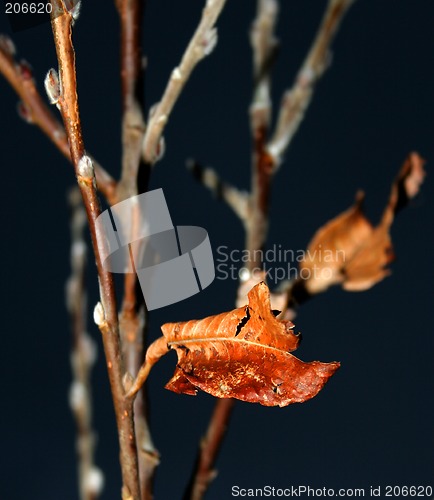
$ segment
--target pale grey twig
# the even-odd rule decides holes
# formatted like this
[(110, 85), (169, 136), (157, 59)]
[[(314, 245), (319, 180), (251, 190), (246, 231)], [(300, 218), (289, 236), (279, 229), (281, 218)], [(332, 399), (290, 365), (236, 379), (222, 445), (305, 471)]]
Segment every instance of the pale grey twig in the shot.
[(316, 84), (327, 68), (331, 59), (330, 52), (330, 47), (339, 26), (346, 12), (354, 0), (329, 0), (325, 13), (318, 31), (307, 56), (304, 61), (292, 88), (284, 92), (282, 99), (275, 130), (267, 146), (267, 150), (274, 162), (274, 170), (278, 169), (282, 162), (284, 153), (288, 148), (305, 114), (307, 108), (311, 101)]
[(79, 491), (81, 500), (96, 500), (100, 495), (103, 487), (104, 479), (103, 472), (94, 464), (95, 434), (92, 427), (92, 397), (90, 380), (92, 367), (96, 359), (97, 347), (87, 332), (86, 320), (87, 310), (87, 299), (85, 281), (86, 258), (87, 248), (84, 238), (84, 230), (86, 226), (86, 215), (81, 200), (81, 196), (78, 188), (72, 188), (69, 197), (69, 203), (72, 211), (71, 218), (71, 275), (67, 282), (66, 293), (66, 302), (71, 319), (73, 340), (72, 342), (71, 365), (73, 376), (69, 396), (70, 406), (74, 416), (77, 430), (76, 445), (78, 460)]
[(142, 154), (146, 163), (153, 164), (158, 160), (164, 147), (161, 142), (163, 131), (168, 121), (171, 112), (181, 92), (189, 78), (193, 70), (202, 59), (211, 53), (217, 42), (217, 31), (214, 26), (227, 0), (207, 0), (200, 22), (186, 49), (179, 65), (173, 70), (161, 100), (155, 106), (150, 114), (143, 144)]

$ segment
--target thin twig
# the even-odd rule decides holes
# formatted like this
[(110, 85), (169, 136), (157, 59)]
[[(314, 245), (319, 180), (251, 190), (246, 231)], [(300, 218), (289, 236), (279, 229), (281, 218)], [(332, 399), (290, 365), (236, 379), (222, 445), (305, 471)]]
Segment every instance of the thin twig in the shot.
[(285, 153), (299, 127), (308, 106), (311, 101), (316, 84), (327, 68), (330, 61), (330, 47), (339, 26), (346, 12), (354, 0), (329, 0), (327, 7), (320, 26), (309, 52), (299, 72), (292, 89), (286, 91), (283, 96), (275, 130), (267, 146), (267, 150), (273, 159), (273, 167), (276, 171), (281, 164)]
[(83, 235), (86, 224), (86, 215), (83, 208), (79, 188), (75, 188), (70, 192), (69, 201), (72, 210), (71, 225), (71, 261), (72, 273), (67, 283), (66, 296), (68, 309), (71, 317), (73, 337), (71, 359), (71, 365), (73, 376), (70, 392), (70, 406), (75, 418), (77, 430), (76, 446), (78, 458), (79, 489), (81, 500), (96, 500), (100, 496), (103, 486), (104, 479), (102, 471), (94, 464), (95, 434), (92, 428), (92, 399), (90, 379), (91, 370), (96, 358), (96, 345), (86, 331), (87, 299), (85, 290), (86, 244)]
[(59, 67), (61, 87), (58, 102), (64, 123), (70, 146), (72, 159), (87, 215), (93, 246), (99, 279), (101, 300), (94, 315), (97, 323), (101, 330), (116, 418), (120, 447), (120, 459), (123, 483), (122, 494), (124, 498), (140, 499), (137, 456), (133, 416), (133, 401), (125, 397), (125, 389), (123, 383), (124, 369), (121, 349), (115, 292), (113, 278), (110, 272), (104, 268), (102, 258), (106, 251), (106, 243), (105, 236), (95, 222), (101, 211), (97, 195), (94, 172), (90, 158), (85, 155), (78, 105), (75, 65), (75, 57), (72, 41), (72, 17), (61, 0), (51, 0), (53, 8), (51, 16), (54, 39)]
[[(251, 132), (253, 141), (251, 191), (249, 207), (249, 215), (245, 223), (246, 235), (246, 248), (251, 256), (260, 255), (254, 250), (261, 250), (264, 246), (268, 231), (268, 214), (270, 202), (270, 193), (272, 174), (272, 160), (266, 149), (266, 143), (271, 112), (270, 84), (271, 78), (270, 74), (276, 53), (277, 43), (274, 34), (277, 19), (278, 5), (276, 0), (258, 0), (257, 15), (251, 30), (251, 43), (253, 51), (254, 75), (254, 85), (252, 103), (250, 107)], [(262, 263), (253, 259), (249, 262), (247, 267), (251, 270)]]
[(141, 165), (141, 151), (145, 128), (144, 118), (142, 113), (143, 97), (143, 65), (141, 47), (143, 4), (145, 0), (115, 0), (120, 19), (121, 37), (121, 74), (123, 111), (122, 132), (123, 155), (121, 179), (118, 186), (118, 198), (122, 200), (137, 194), (137, 180), (139, 169)]
[(217, 172), (212, 168), (208, 167), (204, 167), (194, 160), (187, 160), (187, 167), (197, 181), (204, 186), (209, 189), (213, 196), (219, 200), (223, 201), (231, 208), (241, 221), (246, 221), (248, 214), (248, 210), (249, 196), (247, 192), (242, 191), (231, 185), (222, 181), (219, 177)]
[(214, 26), (227, 0), (207, 0), (206, 5), (203, 11), (201, 20), (186, 50), (178, 67), (173, 70), (161, 100), (156, 106), (152, 115), (150, 116), (143, 147), (143, 157), (147, 163), (153, 164), (159, 159), (160, 151), (162, 147), (160, 143), (163, 131), (168, 121), (171, 112), (181, 92), (195, 67), (205, 56), (209, 55), (215, 46), (217, 41), (217, 32)]
[(278, 12), (278, 4), (276, 0), (258, 0), (258, 7), (257, 16), (252, 26), (250, 37), (253, 53), (254, 81), (253, 99), (250, 108), (251, 126), (252, 130), (268, 127), (271, 117), (272, 106), (270, 93), (271, 81), (270, 72), (277, 54), (278, 42), (274, 35)]
[[(117, 190), (118, 200), (129, 198), (147, 190), (151, 166), (143, 162), (141, 152), (145, 129), (145, 125), (142, 111), (143, 105), (143, 79), (144, 71), (141, 47), (142, 29), (143, 0), (115, 0), (120, 19), (121, 37), (121, 74), (123, 113), (122, 128), (122, 174)], [(143, 364), (148, 315), (135, 273), (126, 273), (124, 280), (124, 296), (120, 316), (120, 330), (124, 357), (128, 373), (135, 375)], [(149, 427), (146, 394), (145, 389), (136, 396), (134, 404), (134, 420), (138, 453), (139, 473), (142, 499), (152, 499), (153, 479), (155, 469), (159, 462), (159, 455), (153, 443)], [(131, 223), (132, 236), (129, 241), (136, 241), (137, 224)]]
[[(67, 159), (71, 161), (70, 149), (65, 131), (60, 122), (56, 119), (51, 111), (42, 98), (38, 91), (29, 66), (24, 60), (19, 63), (14, 60), (15, 49), (11, 40), (6, 35), (0, 35), (0, 71), (21, 99), (19, 110), (21, 115), (27, 122), (38, 126), (54, 144)], [(98, 189), (106, 198), (110, 204), (114, 203), (114, 199), (116, 183), (106, 170), (93, 159)]]
[(267, 128), (263, 123), (257, 128), (252, 130), (253, 140), (252, 182), (249, 209), (249, 215), (245, 223), (246, 237), (246, 249), (252, 258), (246, 267), (251, 271), (256, 267), (260, 268), (262, 263), (257, 260), (260, 253), (256, 250), (262, 250), (268, 234), (271, 181), (272, 181), (272, 160), (266, 150), (266, 142)]

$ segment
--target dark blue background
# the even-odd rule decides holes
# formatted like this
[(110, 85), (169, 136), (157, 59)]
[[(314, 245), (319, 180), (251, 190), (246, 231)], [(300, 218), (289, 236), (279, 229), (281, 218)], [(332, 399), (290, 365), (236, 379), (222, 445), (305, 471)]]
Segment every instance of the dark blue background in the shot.
[[(303, 250), (318, 227), (351, 204), (357, 188), (366, 189), (368, 214), (376, 222), (388, 197), (390, 184), (408, 152), (418, 150), (427, 160), (428, 176), (421, 195), (398, 218), (391, 231), (397, 256), (392, 275), (367, 293), (348, 293), (336, 288), (304, 305), (295, 321), (305, 340), (296, 355), (304, 360), (341, 361), (342, 367), (316, 399), (283, 409), (238, 403), (218, 464), (219, 473), (207, 497), (212, 500), (230, 498), (231, 484), (246, 487), (306, 485), (318, 487), (369, 487), (373, 485), (433, 485), (434, 372), (432, 318), (434, 241), (432, 219), (434, 212), (432, 169), (434, 158), (434, 4), (428, 0), (359, 0), (351, 9), (336, 40), (332, 67), (320, 82), (312, 104), (274, 183), (269, 244)], [(63, 293), (69, 270), (69, 233), (66, 191), (74, 182), (73, 169), (37, 129), (23, 123), (15, 113), (16, 94), (0, 79), (0, 140), (2, 239), (1, 410), (0, 497), (7, 499), (77, 499), (73, 422), (68, 406), (70, 334)], [(243, 248), (243, 228), (227, 207), (214, 201), (185, 171), (185, 159), (192, 156), (216, 168), (225, 179), (246, 190), (250, 183), (250, 140), (247, 110), (251, 96), (251, 57), (247, 34), (255, 12), (255, 2), (231, 1), (219, 21), (219, 43), (215, 52), (196, 69), (175, 109), (166, 131), (167, 153), (154, 172), (151, 187), (163, 187), (174, 223), (206, 227), (214, 247)], [(86, 147), (114, 175), (118, 176), (121, 151), (118, 21), (113, 2), (85, 1), (74, 32), (80, 102)], [(150, 378), (153, 437), (162, 457), (156, 480), (156, 499), (179, 499), (214, 401), (209, 395), (178, 396), (163, 389), (175, 366), (175, 354), (170, 354), (156, 366)], [(177, 64), (200, 16), (203, 1), (150, 0), (146, 9), (144, 48), (149, 60), (146, 87), (147, 107), (159, 99), (172, 68)], [(317, 27), (325, 2), (316, 0), (283, 1), (278, 31), (283, 46), (274, 72), (273, 92), (277, 109), (281, 92), (292, 83)], [(103, 499), (119, 499), (120, 483), (116, 430), (98, 330), (90, 320), (89, 329), (99, 346), (100, 356), (93, 377), (95, 403), (94, 418), (99, 437), (96, 460), (107, 476)], [(151, 339), (158, 337), (161, 323), (205, 316), (233, 308), (237, 282), (216, 280), (207, 290), (191, 299), (151, 313)], [(20, 55), (32, 63), (40, 90), (46, 70), (57, 66), (49, 24), (13, 34)], [(98, 300), (95, 270), (89, 266), (90, 306)], [(11, 31), (5, 14), (0, 15), (1, 31)]]

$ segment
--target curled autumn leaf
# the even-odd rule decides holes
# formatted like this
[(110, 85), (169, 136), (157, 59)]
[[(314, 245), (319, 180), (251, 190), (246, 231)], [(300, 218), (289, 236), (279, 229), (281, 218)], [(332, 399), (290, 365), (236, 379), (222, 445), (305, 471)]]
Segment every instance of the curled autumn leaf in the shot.
[(397, 212), (407, 205), (409, 201), (418, 193), (425, 176), (424, 167), (424, 161), (416, 152), (409, 155), (392, 185), (390, 196), (380, 222), (377, 227), (373, 227), (364, 214), (363, 209), (364, 193), (358, 193), (354, 205), (318, 230), (309, 245), (304, 259), (300, 264), (300, 276), (305, 282), (305, 288), (311, 294), (319, 293), (336, 284), (341, 284), (344, 289), (351, 291), (362, 291), (370, 288), (391, 273), (386, 267), (394, 258), (393, 249), (390, 237), (390, 228)]
[(193, 320), (181, 323), (169, 323), (162, 326), (164, 336), (148, 348), (147, 362), (152, 365), (167, 349), (175, 349), (178, 356), (178, 363), (174, 375), (165, 388), (175, 392), (195, 395), (199, 389), (220, 398), (235, 398), (249, 402), (257, 402), (266, 406), (284, 406), (298, 402), (303, 402), (315, 396), (339, 367), (338, 362), (324, 363), (316, 361), (305, 363), (291, 354), (298, 346), (301, 337), (293, 332), (294, 325), (289, 321), (279, 321), (270, 307), (270, 295), (268, 287), (264, 282), (260, 282), (248, 294), (249, 304), (229, 312), (199, 320)]

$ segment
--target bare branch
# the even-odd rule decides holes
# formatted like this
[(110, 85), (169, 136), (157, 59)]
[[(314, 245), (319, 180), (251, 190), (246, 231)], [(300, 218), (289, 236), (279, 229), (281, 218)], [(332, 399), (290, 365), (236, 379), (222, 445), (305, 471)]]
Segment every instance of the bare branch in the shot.
[[(20, 108), (19, 106), (20, 113), (27, 122), (38, 126), (54, 144), (67, 159), (71, 161), (70, 151), (66, 134), (62, 126), (45, 103), (37, 89), (29, 66), (23, 61), (17, 63), (14, 58), (14, 47), (11, 40), (6, 35), (0, 35), (0, 71), (21, 99)], [(112, 177), (93, 159), (98, 188), (110, 203), (114, 203), (114, 198), (116, 183)]]
[(270, 77), (270, 70), (277, 54), (278, 43), (274, 33), (278, 12), (278, 4), (276, 0), (258, 0), (257, 15), (252, 27), (250, 37), (253, 53), (254, 79), (254, 85), (253, 100), (250, 108), (251, 124), (252, 130), (263, 128), (268, 128), (271, 116)]
[(142, 111), (143, 99), (143, 64), (141, 48), (143, 0), (117, 0), (116, 4), (119, 13), (121, 33), (121, 75), (123, 111), (122, 134), (123, 151), (121, 179), (118, 188), (118, 198), (122, 200), (137, 194), (137, 179), (139, 167), (146, 168), (141, 163), (141, 151), (145, 129), (145, 125)]
[(153, 164), (157, 161), (159, 154), (159, 145), (163, 131), (168, 121), (171, 112), (181, 92), (195, 67), (203, 58), (211, 53), (217, 41), (217, 31), (214, 26), (227, 0), (207, 0), (206, 5), (203, 11), (201, 20), (186, 50), (178, 67), (174, 68), (161, 100), (156, 106), (153, 113), (150, 117), (143, 145), (143, 156), (146, 163)]
[(214, 169), (207, 167), (202, 167), (199, 163), (194, 160), (187, 160), (187, 167), (197, 181), (209, 189), (213, 196), (220, 200), (223, 200), (235, 213), (244, 224), (248, 215), (249, 193), (239, 190), (235, 187), (222, 181)]
[(267, 150), (273, 159), (274, 170), (278, 169), (285, 153), (298, 129), (307, 108), (311, 101), (316, 84), (327, 68), (330, 61), (330, 47), (339, 26), (353, 0), (329, 0), (322, 22), (308, 54), (299, 72), (292, 89), (286, 91), (283, 96), (275, 130), (267, 146)]
[(106, 244), (105, 237), (95, 223), (101, 211), (97, 194), (92, 162), (85, 154), (78, 104), (75, 65), (75, 57), (72, 41), (72, 17), (62, 0), (51, 0), (53, 7), (51, 16), (53, 32), (59, 66), (59, 73), (61, 84), (61, 90), (58, 102), (69, 141), (72, 159), (87, 215), (95, 256), (100, 285), (101, 305), (95, 317), (101, 330), (115, 410), (120, 446), (120, 458), (122, 473), (124, 498), (140, 499), (140, 487), (138, 477), (138, 464), (134, 429), (132, 400), (125, 398), (125, 391), (123, 383), (124, 368), (120, 343), (116, 301), (113, 279), (111, 273), (104, 268), (102, 260)]
[[(144, 304), (137, 313), (136, 309), (136, 296), (138, 296), (135, 279), (136, 275), (130, 273), (125, 276), (124, 298), (120, 318), (120, 328), (123, 353), (127, 370), (126, 374), (134, 374), (138, 373), (144, 357), (144, 348), (147, 316)], [(143, 389), (136, 396), (134, 402), (134, 420), (142, 499), (152, 499), (153, 479), (155, 469), (159, 463), (159, 454), (154, 445), (150, 431), (148, 419), (146, 393)], [(124, 387), (127, 392), (133, 383), (132, 375), (130, 375), (131, 381)]]
[(124, 110), (129, 108), (133, 102), (142, 100), (142, 84), (143, 70), (141, 44), (142, 29), (142, 20), (144, 0), (116, 0), (116, 6), (120, 17), (121, 39), (121, 75), (123, 106)]
[[(251, 35), (251, 43), (253, 52), (254, 78), (253, 99), (250, 107), (251, 129), (253, 142), (252, 161), (251, 193), (248, 219), (246, 221), (246, 249), (250, 251), (252, 256), (257, 254), (253, 251), (263, 247), (268, 230), (268, 217), (269, 203), (272, 175), (273, 161), (266, 148), (266, 143), (271, 112), (270, 83), (270, 71), (276, 55), (277, 43), (274, 33), (276, 25), (278, 10), (278, 3), (274, 0), (258, 0), (256, 18), (252, 26)], [(251, 270), (260, 263), (251, 261), (248, 268)]]
[(265, 243), (268, 232), (269, 220), (270, 195), (273, 169), (273, 163), (271, 158), (266, 149), (266, 139), (267, 129), (263, 126), (253, 130), (252, 181), (249, 210), (249, 215), (246, 221), (245, 227), (246, 231), (246, 248), (254, 259), (249, 262), (247, 267), (251, 270), (256, 267), (260, 266), (261, 262), (255, 260), (260, 253), (254, 251), (262, 249)]
[(96, 500), (100, 495), (103, 487), (104, 479), (103, 473), (94, 463), (95, 436), (92, 426), (92, 400), (90, 380), (90, 374), (96, 358), (96, 346), (86, 331), (86, 319), (87, 299), (85, 289), (86, 245), (83, 235), (86, 219), (79, 190), (75, 188), (70, 192), (69, 201), (72, 209), (71, 228), (72, 245), (71, 250), (71, 261), (72, 273), (67, 283), (66, 296), (68, 309), (71, 317), (73, 338), (71, 360), (73, 379), (70, 390), (70, 405), (76, 421), (77, 433), (76, 446), (78, 458), (79, 486), (81, 500)]
[[(142, 28), (143, 0), (115, 0), (119, 14), (121, 31), (121, 76), (123, 109), (122, 132), (122, 146), (123, 146), (121, 179), (117, 191), (118, 199), (122, 200), (147, 190), (151, 167), (142, 161), (141, 152), (145, 129), (145, 125), (142, 110), (143, 105), (144, 67), (141, 48)], [(138, 284), (136, 274), (126, 273), (124, 280), (124, 296), (120, 316), (120, 329), (123, 353), (128, 374), (136, 374), (143, 362), (145, 339), (147, 327), (147, 311)], [(154, 446), (149, 430), (145, 389), (136, 396), (134, 403), (134, 420), (142, 500), (152, 499), (153, 477), (155, 469), (159, 462), (159, 456)], [(135, 240), (136, 225), (132, 224), (131, 242)]]

